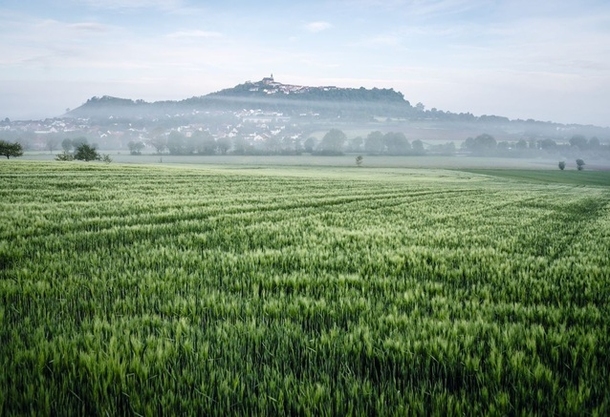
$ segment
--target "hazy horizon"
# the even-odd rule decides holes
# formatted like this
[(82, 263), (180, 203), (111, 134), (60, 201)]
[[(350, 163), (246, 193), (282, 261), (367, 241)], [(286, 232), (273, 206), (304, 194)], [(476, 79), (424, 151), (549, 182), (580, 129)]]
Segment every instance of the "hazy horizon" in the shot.
[(458, 113), (465, 112), (553, 122), (610, 126), (605, 100), (610, 94), (610, 4), (600, 0), (554, 2), (437, 0), (428, 2), (399, 0), (388, 2), (374, 0), (252, 3), (236, 0), (220, 4), (188, 0), (110, 0), (101, 5), (92, 0), (36, 0), (29, 2), (6, 0), (0, 7), (0, 118), (19, 120), (60, 116), (68, 108), (76, 108), (93, 96), (112, 96), (150, 101), (183, 99), (207, 94), (251, 80), (256, 81), (273, 73), (278, 82), (310, 86), (331, 85), (348, 88), (394, 88), (414, 105), (421, 101), (426, 107)]

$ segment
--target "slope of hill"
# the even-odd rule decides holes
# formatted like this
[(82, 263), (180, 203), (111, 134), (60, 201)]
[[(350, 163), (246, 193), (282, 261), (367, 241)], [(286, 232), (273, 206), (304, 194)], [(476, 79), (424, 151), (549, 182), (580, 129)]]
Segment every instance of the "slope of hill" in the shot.
[(217, 110), (234, 111), (250, 108), (272, 111), (279, 111), (290, 114), (316, 113), (324, 117), (348, 116), (369, 118), (376, 115), (398, 116), (405, 117), (414, 110), (402, 94), (391, 89), (340, 88), (332, 86), (313, 87), (282, 84), (269, 77), (257, 82), (249, 82), (203, 96), (177, 101), (163, 101), (151, 103), (140, 100), (136, 101), (106, 96), (99, 98), (94, 96), (81, 106), (69, 112), (68, 117), (155, 117), (166, 114), (187, 113)]

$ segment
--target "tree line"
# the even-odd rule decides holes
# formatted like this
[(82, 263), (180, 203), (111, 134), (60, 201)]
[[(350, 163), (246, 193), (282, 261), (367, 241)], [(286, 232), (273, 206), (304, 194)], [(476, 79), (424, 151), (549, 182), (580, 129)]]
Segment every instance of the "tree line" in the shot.
[(569, 139), (567, 143), (557, 143), (555, 140), (548, 138), (538, 140), (534, 139), (521, 139), (517, 141), (497, 141), (492, 135), (486, 134), (482, 134), (474, 138), (469, 137), (462, 143), (461, 150), (468, 154), (476, 156), (510, 156), (521, 157), (529, 155), (537, 155), (544, 154), (551, 155), (558, 154), (575, 156), (576, 155), (597, 153), (604, 152), (610, 152), (610, 146), (602, 144), (597, 137), (592, 137), (588, 139), (582, 135), (574, 135)]
[(90, 145), (85, 137), (78, 137), (80, 138), (71, 139), (67, 138), (62, 141), (62, 146), (63, 152), (56, 156), (56, 160), (61, 161), (66, 161), (79, 160), (88, 162), (96, 160), (103, 161), (107, 163), (112, 162), (111, 157), (107, 154), (102, 155), (97, 150), (97, 144), (92, 144)]
[[(197, 131), (187, 137), (180, 132), (174, 131), (166, 135), (159, 131), (153, 132), (148, 140), (132, 140), (127, 144), (131, 155), (139, 155), (148, 147), (153, 149), (157, 154), (188, 155), (216, 155), (235, 154), (239, 155), (258, 154), (285, 154), (296, 155), (307, 153), (318, 155), (340, 155), (346, 153), (364, 152), (370, 155), (422, 155), (426, 153), (424, 143), (420, 140), (409, 141), (402, 132), (391, 132), (383, 133), (379, 131), (370, 132), (365, 138), (360, 136), (349, 139), (341, 129), (331, 129), (320, 139), (310, 136), (305, 138), (301, 135), (273, 136), (265, 137), (258, 141), (253, 141), (241, 136), (227, 137), (215, 139), (209, 132)], [(451, 153), (455, 152), (455, 147), (452, 143), (444, 145), (444, 151)]]

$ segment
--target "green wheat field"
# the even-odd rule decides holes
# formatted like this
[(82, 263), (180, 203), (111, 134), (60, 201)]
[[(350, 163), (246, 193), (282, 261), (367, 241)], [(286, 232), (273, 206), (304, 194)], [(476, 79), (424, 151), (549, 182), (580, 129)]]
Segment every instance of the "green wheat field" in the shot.
[(157, 166), (10, 160), (0, 162), (0, 415), (75, 416), (379, 415), (608, 415), (610, 411), (610, 172), (406, 169), (402, 168), (312, 167)]

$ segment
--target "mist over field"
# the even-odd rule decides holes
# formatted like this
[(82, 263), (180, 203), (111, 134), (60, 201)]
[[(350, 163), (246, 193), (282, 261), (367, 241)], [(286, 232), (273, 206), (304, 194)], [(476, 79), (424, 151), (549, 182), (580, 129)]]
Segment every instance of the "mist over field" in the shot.
[[(271, 76), (256, 82), (251, 81), (204, 96), (177, 101), (150, 102), (110, 97), (93, 97), (81, 106), (66, 113), (64, 117), (42, 121), (13, 121), (6, 119), (0, 123), (0, 138), (6, 143), (18, 143), (27, 153), (48, 151), (50, 155), (60, 153), (59, 158), (69, 158), (78, 145), (83, 143), (113, 155), (117, 161), (145, 162), (158, 161), (185, 161), (190, 157), (191, 163), (240, 161), (251, 155), (251, 164), (265, 156), (284, 156), (273, 160), (280, 164), (345, 164), (350, 158), (335, 158), (322, 162), (318, 157), (358, 156), (360, 165), (376, 166), (431, 166), (438, 160), (445, 166), (483, 166), (491, 164), (510, 167), (531, 166), (545, 167), (580, 160), (588, 162), (588, 169), (606, 169), (610, 159), (610, 129), (593, 126), (568, 125), (530, 120), (513, 120), (499, 116), (475, 116), (470, 113), (454, 113), (428, 109), (421, 103), (413, 105), (399, 92), (392, 89), (341, 88), (334, 86), (303, 86), (280, 83)], [(470, 158), (446, 162), (446, 157)], [(139, 159), (123, 157), (126, 153)]]

